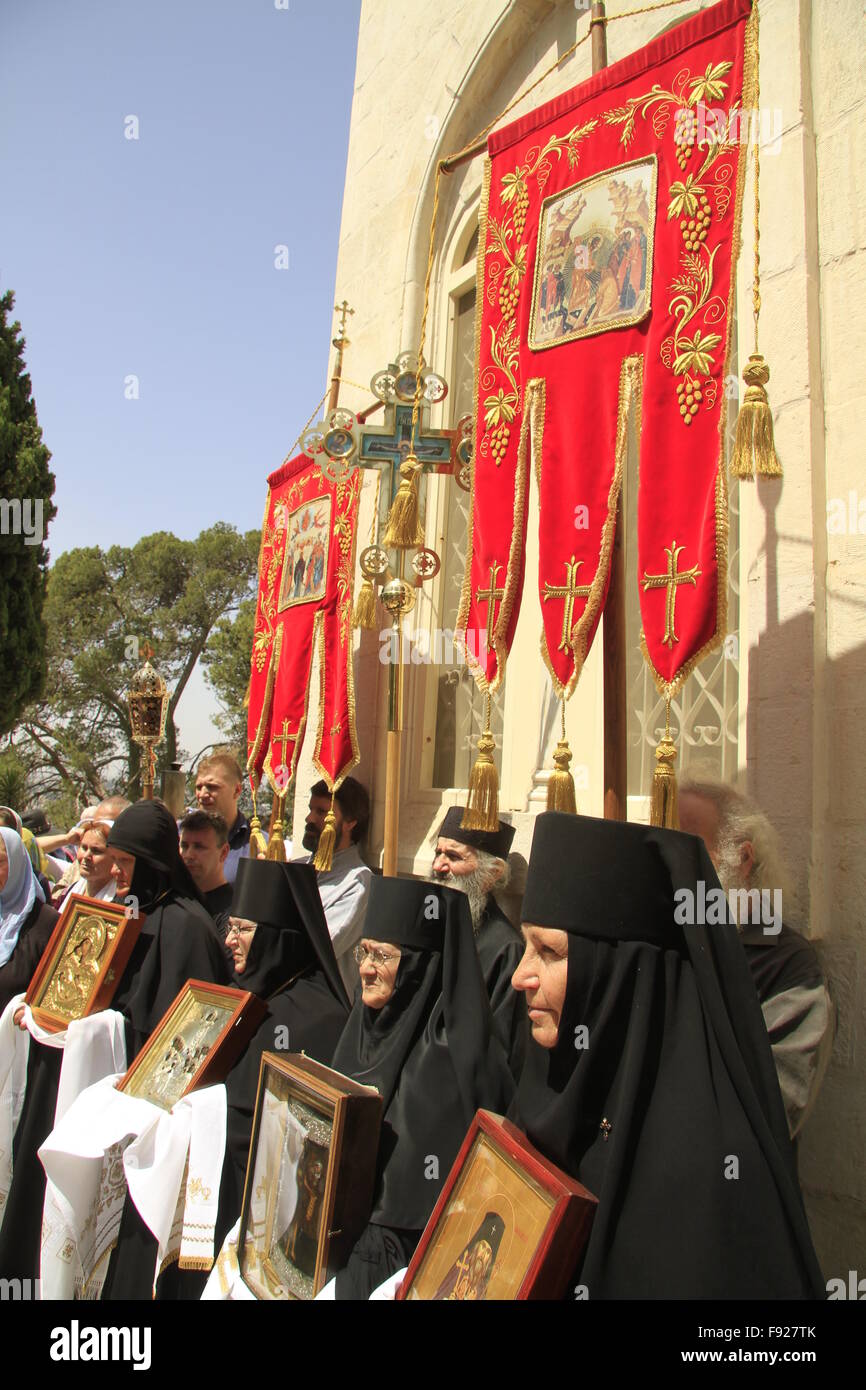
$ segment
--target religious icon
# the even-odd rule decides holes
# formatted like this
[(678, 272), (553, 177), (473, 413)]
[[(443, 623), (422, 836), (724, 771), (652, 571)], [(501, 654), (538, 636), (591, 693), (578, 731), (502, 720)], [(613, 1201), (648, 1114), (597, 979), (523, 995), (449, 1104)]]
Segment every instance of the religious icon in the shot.
[(58, 1031), (67, 1027), (70, 1022), (107, 1007), (130, 955), (144, 919), (130, 918), (126, 906), (78, 895), (68, 899), (25, 996), (37, 1022), (50, 1031)]
[(657, 159), (653, 156), (611, 169), (546, 198), (542, 206), (528, 343), (534, 351), (611, 329), (636, 324), (650, 313), (651, 304), (652, 261), (657, 182)]
[(465, 1247), (434, 1295), (435, 1301), (480, 1301), (486, 1298), (486, 1292), (494, 1267), (498, 1250), (505, 1227), (505, 1222), (498, 1212), (488, 1212), (469, 1243)]
[(412, 1259), (397, 1298), (431, 1301), (517, 1300), (560, 1297), (577, 1265), (591, 1226), (596, 1199), (578, 1183), (545, 1159), (511, 1123), (484, 1110), (478, 1111)]
[(345, 1262), (368, 1217), (372, 1201), (382, 1104), (379, 1094), (300, 1054), (263, 1054), (238, 1241), (238, 1263), (246, 1285), (260, 1300), (310, 1300)]
[(331, 525), (331, 496), (323, 495), (303, 504), (286, 516), (286, 540), (278, 607), (280, 612), (297, 604), (317, 601), (323, 598), (325, 593)]
[(191, 980), (187, 982), (118, 1085), (118, 1089), (168, 1110), (190, 1091), (222, 1080), (264, 1016), (267, 1005), (248, 992)]
[(292, 1221), (279, 1242), (288, 1260), (304, 1273), (312, 1277), (315, 1273), (324, 1182), (327, 1166), (328, 1148), (306, 1137), (296, 1173), (297, 1203)]

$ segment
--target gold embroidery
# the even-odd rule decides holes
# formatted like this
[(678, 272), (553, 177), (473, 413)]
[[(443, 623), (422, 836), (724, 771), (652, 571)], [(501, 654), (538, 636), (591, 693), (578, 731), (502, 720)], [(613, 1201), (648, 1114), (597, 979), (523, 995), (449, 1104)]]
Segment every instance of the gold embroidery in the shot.
[[(200, 1177), (194, 1177), (187, 1184), (186, 1192), (187, 1200), (193, 1202), (199, 1201), (206, 1202), (211, 1201), (212, 1189), (204, 1184)], [(194, 1226), (200, 1229), (213, 1231), (213, 1226), (208, 1223), (185, 1223), (185, 1231), (188, 1226)]]
[[(517, 325), (517, 309), (521, 281), (526, 277), (529, 243), (522, 240), (529, 200), (527, 181), (534, 176), (541, 192), (552, 170), (551, 155), (560, 160), (565, 151), (571, 170), (579, 163), (579, 145), (598, 126), (598, 118), (593, 118), (583, 125), (575, 125), (565, 136), (552, 136), (543, 147), (530, 149), (524, 163), (502, 177), (500, 188), (500, 219), (489, 215), (485, 207), (485, 237), (487, 249), (502, 258), (492, 263), (484, 295), (491, 306), (497, 293), (501, 318), (496, 326), (489, 324), (491, 361), (480, 374), (480, 388), (488, 393), (484, 400), (485, 430), (479, 445), (482, 455), (490, 455), (497, 467), (507, 450), (512, 424), (520, 405), (519, 360), (519, 337)], [(480, 317), (483, 298), (476, 309)]]
[[(642, 426), (641, 408), (643, 373), (643, 355), (633, 355), (622, 360), (620, 371), (614, 468), (607, 503), (607, 514), (602, 530), (598, 563), (583, 612), (571, 632), (570, 643), (574, 657), (574, 669), (567, 683), (561, 682), (548, 653), (546, 635), (543, 629), (540, 641), (541, 653), (551, 677), (553, 687), (558, 697), (570, 698), (577, 683), (588, 652), (589, 637), (602, 604), (615, 536), (617, 509), (624, 471), (630, 412), (634, 408), (639, 434)], [(543, 409), (536, 431), (533, 435), (533, 448), (539, 491), (541, 486), (543, 428)]]
[(504, 588), (496, 588), (496, 579), (498, 572), (503, 566), (499, 563), (490, 565), (490, 584), (487, 590), (480, 589), (476, 593), (476, 602), (485, 602), (487, 609), (486, 642), (488, 650), (490, 648), (495, 617), (496, 603), (503, 598), (505, 592)]
[(591, 585), (576, 585), (577, 573), (584, 562), (576, 560), (574, 554), (566, 563), (566, 580), (564, 585), (558, 586), (545, 582), (543, 599), (545, 603), (550, 599), (565, 599), (564, 606), (561, 637), (557, 650), (567, 652), (571, 650), (571, 633), (573, 622), (574, 601), (576, 597), (588, 597), (591, 591)]
[(666, 574), (650, 575), (645, 572), (642, 582), (644, 591), (666, 587), (665, 630), (662, 642), (672, 648), (679, 640), (675, 631), (675, 605), (677, 589), (682, 584), (687, 583), (697, 588), (697, 578), (701, 576), (701, 571), (697, 565), (685, 571), (678, 571), (678, 558), (686, 546), (677, 546), (675, 539), (670, 547), (664, 547), (669, 560)]

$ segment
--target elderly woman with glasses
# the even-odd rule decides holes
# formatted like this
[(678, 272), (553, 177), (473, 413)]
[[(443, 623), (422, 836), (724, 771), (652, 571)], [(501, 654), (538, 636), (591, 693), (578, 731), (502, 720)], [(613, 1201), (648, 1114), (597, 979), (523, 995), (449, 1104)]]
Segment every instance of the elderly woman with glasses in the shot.
[(375, 937), (364, 937), (354, 949), (362, 986), (334, 1056), (332, 1067), (363, 1084), (376, 1086), (383, 1098), (383, 1119), (372, 1213), (346, 1265), (320, 1297), (361, 1299), (408, 1262), (476, 1111), (480, 1106), (503, 1112), (514, 1089), (503, 1046), (496, 1035), (473, 936), (467, 896), (447, 887), (417, 881), (373, 878), (366, 924), (375, 927)]

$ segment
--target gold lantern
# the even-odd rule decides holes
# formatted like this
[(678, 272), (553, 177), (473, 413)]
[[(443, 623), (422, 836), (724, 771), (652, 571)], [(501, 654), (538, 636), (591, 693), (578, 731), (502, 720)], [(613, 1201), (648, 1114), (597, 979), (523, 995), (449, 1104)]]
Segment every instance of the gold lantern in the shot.
[(142, 793), (144, 799), (153, 799), (153, 789), (155, 773), (155, 746), (163, 739), (168, 705), (168, 692), (164, 681), (151, 663), (153, 649), (144, 647), (144, 665), (133, 676), (127, 696), (130, 713), (131, 737), (144, 749)]

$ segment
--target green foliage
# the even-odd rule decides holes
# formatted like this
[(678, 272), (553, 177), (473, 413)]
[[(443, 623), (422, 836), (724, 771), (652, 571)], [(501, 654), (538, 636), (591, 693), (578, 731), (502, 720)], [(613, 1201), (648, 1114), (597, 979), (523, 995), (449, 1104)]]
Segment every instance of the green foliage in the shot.
[(165, 740), (158, 753), (164, 765), (178, 757), (175, 711), (190, 677), (217, 624), (231, 628), (232, 616), (255, 589), (259, 532), (238, 533), (233, 526), (219, 522), (192, 541), (182, 541), (166, 531), (142, 538), (134, 547), (80, 548), (62, 555), (50, 572), (45, 612), (48, 635), (49, 672), (43, 700), (28, 709), (18, 735), (34, 764), (34, 780), (42, 779), (43, 797), (62, 784), (75, 788), (86, 800), (99, 799), (112, 789), (139, 794), (139, 748), (132, 742), (126, 696), (131, 678), (142, 663), (145, 640), (154, 647), (153, 661), (170, 693)]
[(247, 741), (247, 710), (245, 706), (250, 680), (250, 666), (256, 606), (256, 597), (250, 597), (240, 604), (235, 618), (221, 618), (217, 623), (202, 659), (207, 682), (215, 692), (224, 709), (215, 720), (231, 745), (243, 751), (240, 759), (242, 766), (245, 760)]
[(14, 295), (9, 290), (0, 297), (0, 496), (3, 502), (3, 528), (8, 533), (0, 535), (0, 734), (11, 729), (24, 706), (41, 693), (45, 675), (45, 634), (42, 620), (48, 558), (43, 540), (46, 527), (57, 512), (53, 504), (54, 477), (49, 468), (50, 452), (43, 443), (24, 359), (25, 344), (19, 322), (7, 322), (14, 306)]
[(0, 752), (0, 804), (12, 808), (20, 814), (27, 807), (27, 768), (15, 750), (10, 748)]

